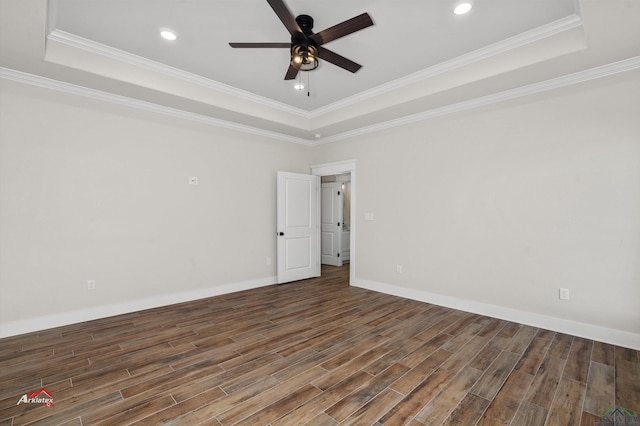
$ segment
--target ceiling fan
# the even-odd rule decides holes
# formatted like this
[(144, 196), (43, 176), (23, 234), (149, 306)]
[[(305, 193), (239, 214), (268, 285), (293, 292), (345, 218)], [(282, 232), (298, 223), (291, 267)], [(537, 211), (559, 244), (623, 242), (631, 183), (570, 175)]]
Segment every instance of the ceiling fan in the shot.
[(317, 33), (313, 33), (313, 17), (306, 15), (301, 15), (294, 17), (288, 9), (283, 0), (266, 0), (269, 4), (291, 35), (291, 43), (266, 42), (248, 43), (228, 43), (233, 48), (289, 48), (291, 52), (291, 61), (285, 76), (285, 80), (295, 79), (299, 71), (310, 71), (317, 68), (319, 58), (354, 73), (362, 66), (322, 46), (324, 44), (352, 33), (373, 25), (373, 21), (367, 13), (362, 14)]

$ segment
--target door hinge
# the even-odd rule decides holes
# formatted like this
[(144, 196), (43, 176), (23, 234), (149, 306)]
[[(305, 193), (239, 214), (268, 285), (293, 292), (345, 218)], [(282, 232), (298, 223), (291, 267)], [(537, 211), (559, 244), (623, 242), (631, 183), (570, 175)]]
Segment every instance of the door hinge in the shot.
[(340, 191), (338, 191), (338, 196), (341, 195)]
[(340, 253), (337, 253), (337, 257), (339, 258), (340, 257)]
[(337, 226), (339, 227), (340, 226), (340, 222), (338, 222)]

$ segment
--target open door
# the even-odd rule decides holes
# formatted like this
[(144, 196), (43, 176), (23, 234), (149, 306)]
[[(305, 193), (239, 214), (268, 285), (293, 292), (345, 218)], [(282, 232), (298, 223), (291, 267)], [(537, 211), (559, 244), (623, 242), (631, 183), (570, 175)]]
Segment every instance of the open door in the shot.
[(321, 183), (321, 263), (334, 266), (342, 266), (341, 251), (342, 243), (341, 238), (343, 222), (343, 205), (342, 182)]
[(277, 283), (283, 283), (320, 276), (319, 248), (320, 244), (319, 209), (319, 176), (282, 172), (277, 172)]

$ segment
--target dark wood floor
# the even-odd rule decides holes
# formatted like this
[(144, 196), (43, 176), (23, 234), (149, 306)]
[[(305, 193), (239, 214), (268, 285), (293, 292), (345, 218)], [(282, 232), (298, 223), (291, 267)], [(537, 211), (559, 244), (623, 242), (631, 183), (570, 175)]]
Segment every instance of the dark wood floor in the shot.
[[(640, 354), (636, 351), (558, 333), (355, 288), (347, 286), (348, 268), (324, 267), (322, 278), (258, 289), (99, 320), (0, 340), (0, 425), (46, 424), (87, 425), (161, 424), (286, 425), (452, 424), (463, 425), (614, 425), (606, 419), (618, 418), (620, 425), (640, 424), (631, 414), (640, 415)], [(22, 395), (44, 388), (53, 395), (54, 405), (18, 403)], [(608, 418), (596, 417), (618, 407)]]

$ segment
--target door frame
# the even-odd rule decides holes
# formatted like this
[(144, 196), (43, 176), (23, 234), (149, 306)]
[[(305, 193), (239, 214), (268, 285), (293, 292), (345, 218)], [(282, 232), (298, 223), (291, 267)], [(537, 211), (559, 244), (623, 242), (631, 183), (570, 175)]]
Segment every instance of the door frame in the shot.
[[(356, 177), (356, 159), (341, 161), (310, 166), (312, 175), (323, 176), (329, 176), (349, 173), (351, 176), (351, 194), (350, 205), (351, 209), (350, 218), (350, 271), (349, 284), (355, 283), (356, 255), (356, 207), (357, 192)], [(319, 248), (318, 253), (318, 262), (321, 262), (321, 251)]]

